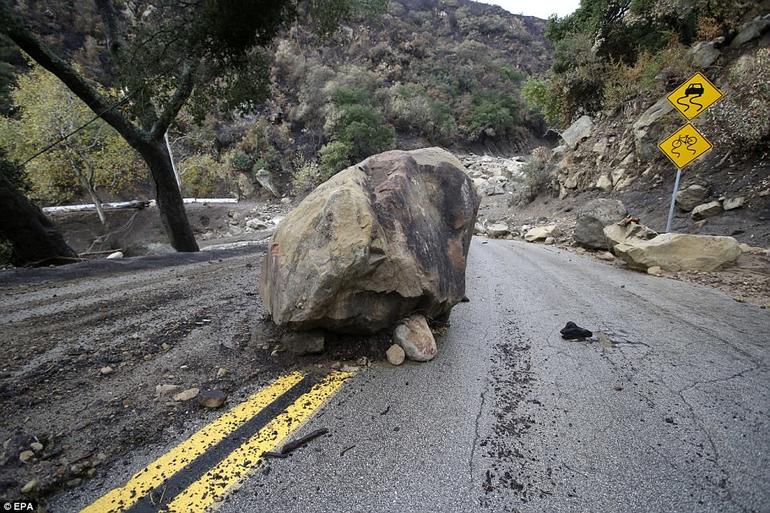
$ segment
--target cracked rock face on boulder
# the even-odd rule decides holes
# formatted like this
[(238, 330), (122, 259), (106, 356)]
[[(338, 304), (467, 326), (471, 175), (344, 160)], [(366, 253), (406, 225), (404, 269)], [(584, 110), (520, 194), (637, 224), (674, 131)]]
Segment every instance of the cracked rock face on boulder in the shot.
[(410, 151), (391, 151), (376, 155), (337, 174), (306, 197), (281, 223), (271, 238), (262, 271), (260, 293), (275, 323), (295, 329), (325, 328), (333, 331), (355, 333), (370, 333), (392, 326), (401, 319), (417, 311), (432, 319), (445, 318), (464, 295), (466, 260), (479, 205), (477, 192), (459, 160), (450, 153), (437, 147)]

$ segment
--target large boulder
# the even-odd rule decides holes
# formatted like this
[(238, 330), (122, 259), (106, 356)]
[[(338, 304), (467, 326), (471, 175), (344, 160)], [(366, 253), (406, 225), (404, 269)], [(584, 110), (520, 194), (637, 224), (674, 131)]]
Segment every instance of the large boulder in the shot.
[(676, 197), (676, 204), (679, 209), (686, 212), (690, 211), (698, 205), (704, 202), (704, 200), (710, 196), (710, 189), (705, 186), (697, 184), (693, 184), (678, 191)]
[(692, 59), (694, 65), (699, 68), (705, 68), (710, 66), (717, 60), (721, 53), (717, 46), (717, 42), (711, 41), (713, 42), (699, 42), (693, 46), (688, 52)]
[(616, 223), (605, 227), (603, 231), (605, 238), (606, 246), (611, 252), (619, 244), (632, 240), (638, 240), (640, 241), (653, 239), (658, 233), (646, 226), (635, 222), (630, 221)]
[(339, 173), (316, 189), (285, 217), (271, 238), (262, 271), (260, 293), (275, 323), (296, 329), (323, 328), (340, 332), (363, 333), (379, 331), (418, 311), (430, 319), (443, 319), (464, 296), (466, 260), (479, 204), (478, 195), (460, 160), (439, 147), (411, 151), (391, 151), (376, 155)]
[(741, 249), (737, 241), (731, 237), (667, 233), (659, 235), (649, 241), (635, 240), (629, 240), (614, 247), (615, 254), (633, 268), (646, 270), (650, 267), (657, 266), (666, 271), (696, 270), (701, 271), (713, 271), (735, 261), (741, 254)]
[(591, 117), (587, 115), (584, 115), (579, 118), (560, 135), (568, 147), (569, 146), (574, 150), (581, 141), (589, 137), (594, 127), (593, 121)]
[(598, 198), (589, 202), (581, 208), (577, 215), (576, 224), (574, 232), (574, 240), (579, 244), (590, 248), (599, 249), (606, 248), (607, 244), (604, 232), (604, 228), (625, 218), (627, 214), (627, 210), (621, 201), (607, 198)]
[(730, 44), (731, 48), (737, 48), (755, 39), (757, 39), (770, 28), (770, 14), (766, 14), (763, 16), (757, 16), (756, 18), (742, 26), (737, 34)]

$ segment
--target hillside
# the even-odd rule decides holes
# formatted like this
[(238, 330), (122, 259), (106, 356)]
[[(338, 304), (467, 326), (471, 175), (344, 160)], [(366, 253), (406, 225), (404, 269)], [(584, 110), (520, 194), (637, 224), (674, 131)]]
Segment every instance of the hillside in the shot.
[[(270, 188), (281, 194), (306, 191), (339, 170), (371, 154), (393, 148), (410, 148), (434, 144), (461, 150), (472, 148), (521, 153), (531, 149), (545, 130), (542, 118), (525, 105), (520, 94), (521, 85), (529, 76), (544, 72), (551, 65), (551, 48), (544, 36), (545, 20), (514, 15), (498, 7), (465, 0), (393, 0), (385, 13), (355, 18), (325, 37), (310, 25), (297, 23), (282, 33), (266, 52), (266, 60), (257, 59), (244, 77), (267, 65), (271, 79), (265, 90), (268, 100), (250, 112), (228, 106), (223, 99), (187, 105), (169, 134), (184, 186), (185, 196), (264, 196)], [(44, 39), (92, 78), (110, 83), (105, 33), (101, 17), (90, 1), (76, 0), (53, 4), (35, 0), (17, 5)], [(62, 168), (57, 164), (39, 169), (28, 165), (33, 197), (43, 204), (61, 204), (85, 197), (78, 181), (57, 178), (52, 188), (49, 168)], [(149, 183), (110, 188), (108, 176), (97, 187), (105, 199), (125, 199), (143, 189), (149, 194)], [(45, 143), (30, 137), (29, 148), (11, 141), (7, 149), (12, 158), (21, 159)], [(25, 74), (29, 69), (19, 54), (12, 52), (4, 58)], [(140, 4), (128, 3), (124, 17), (148, 16)], [(19, 104), (2, 108), (17, 118), (30, 106)], [(50, 88), (50, 82), (30, 84), (38, 89)], [(134, 165), (130, 175), (143, 175)], [(132, 166), (126, 162), (123, 174)]]
[[(440, 145), (462, 151), (472, 148), (521, 153), (533, 148), (546, 128), (540, 116), (535, 114), (522, 102), (520, 87), (529, 76), (545, 71), (550, 65), (550, 47), (544, 37), (545, 20), (513, 15), (498, 7), (469, 1), (396, 0), (390, 3), (386, 14), (344, 26), (329, 38), (322, 38), (306, 27), (294, 26), (276, 45), (270, 98), (257, 115), (235, 120), (211, 119), (219, 159), (230, 160), (238, 172), (239, 192), (247, 196), (260, 187), (253, 172), (265, 167), (283, 192), (303, 192), (348, 165), (385, 149)], [(207, 149), (183, 144), (181, 155), (199, 155)]]

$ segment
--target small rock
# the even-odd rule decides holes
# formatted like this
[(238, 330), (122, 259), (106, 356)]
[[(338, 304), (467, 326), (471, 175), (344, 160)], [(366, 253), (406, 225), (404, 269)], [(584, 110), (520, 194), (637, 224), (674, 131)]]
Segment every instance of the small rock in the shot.
[(217, 370), (216, 374), (216, 378), (220, 379), (221, 378), (225, 377), (229, 372), (228, 369), (224, 368), (225, 367), (221, 367)]
[(386, 356), (389, 363), (395, 366), (399, 366), (404, 362), (405, 358), (405, 352), (402, 347), (397, 344), (392, 344), (386, 352)]
[(370, 366), (370, 362), (368, 358), (366, 356), (362, 356), (356, 360), (356, 365), (362, 367), (366, 367)]
[(745, 203), (745, 199), (742, 197), (737, 197), (733, 198), (727, 199), (723, 202), (723, 209), (726, 211), (737, 209), (743, 207)]
[(615, 256), (611, 253), (607, 251), (601, 251), (596, 253), (596, 257), (602, 260), (608, 261), (612, 261), (615, 260)]
[(424, 316), (420, 315), (413, 315), (400, 322), (395, 329), (394, 334), (394, 341), (403, 348), (407, 358), (414, 361), (428, 361), (433, 359), (437, 352), (435, 340)]
[(100, 369), (100, 374), (105, 375), (113, 374), (114, 370), (113, 368), (109, 366), (105, 366)]
[(505, 223), (500, 222), (498, 223), (493, 223), (486, 226), (486, 231), (487, 235), (493, 238), (497, 238), (502, 237), (506, 235), (510, 232), (508, 225)]
[(289, 197), (285, 197), (280, 200), (281, 205), (282, 204), (287, 204), (291, 203), (291, 199)]
[(171, 349), (171, 347), (170, 345), (166, 343), (162, 343), (161, 346), (161, 348), (165, 351), (167, 351)]
[(552, 236), (558, 235), (558, 228), (554, 225), (548, 225), (546, 226), (541, 226), (533, 228), (526, 232), (525, 240), (529, 242), (533, 242), (539, 240), (544, 240), (549, 237), (554, 237)]
[(22, 451), (19, 455), (19, 460), (24, 463), (31, 463), (35, 456), (35, 453), (31, 450), (24, 450), (26, 451)]
[(42, 451), (44, 447), (42, 443), (38, 442), (34, 442), (30, 444), (30, 448), (36, 453), (38, 453)]
[(340, 370), (343, 372), (354, 373), (360, 370), (360, 367), (353, 365), (345, 364), (341, 366)]
[(124, 253), (120, 251), (115, 251), (117, 252), (110, 253), (107, 257), (106, 255), (106, 259), (120, 259), (124, 258)]
[(286, 334), (282, 339), (282, 346), (295, 355), (299, 356), (311, 354), (318, 354), (323, 352), (325, 347), (325, 336), (323, 331), (319, 330), (313, 330), (301, 332), (291, 332)]
[(200, 392), (199, 388), (193, 387), (194, 388), (187, 389), (174, 395), (173, 398), (176, 401), (187, 401), (196, 398)]
[(721, 213), (722, 211), (722, 207), (719, 201), (714, 201), (707, 203), (696, 206), (692, 211), (691, 215), (692, 219), (696, 221), (712, 217)]
[(652, 266), (647, 269), (647, 274), (659, 277), (663, 277), (663, 271), (661, 267), (659, 266)]
[(220, 391), (216, 390), (207, 390), (203, 389), (197, 395), (197, 400), (200, 405), (206, 408), (213, 409), (221, 407), (227, 399), (227, 395)]
[(710, 194), (710, 188), (697, 184), (692, 184), (677, 192), (676, 199), (676, 204), (679, 209), (685, 211), (691, 211), (699, 204), (708, 198)]
[(156, 397), (164, 397), (173, 395), (178, 393), (182, 390), (182, 386), (171, 384), (160, 384), (156, 386), (155, 391)]
[(33, 479), (29, 481), (21, 488), (21, 493), (24, 494), (29, 494), (37, 490), (39, 483), (37, 479)]
[(266, 223), (260, 219), (256, 218), (246, 220), (246, 227), (255, 230), (263, 230), (268, 227)]

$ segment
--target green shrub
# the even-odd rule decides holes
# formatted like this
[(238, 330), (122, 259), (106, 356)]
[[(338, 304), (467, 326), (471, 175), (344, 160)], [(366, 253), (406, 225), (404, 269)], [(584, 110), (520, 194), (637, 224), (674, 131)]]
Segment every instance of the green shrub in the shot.
[(251, 158), (245, 153), (241, 151), (237, 151), (233, 153), (230, 159), (231, 166), (235, 171), (242, 172), (247, 172), (251, 170), (254, 165)]
[(479, 138), (483, 132), (497, 138), (503, 138), (511, 133), (519, 119), (519, 103), (512, 95), (496, 90), (486, 90), (478, 93), (473, 96), (472, 104), (466, 122), (468, 136), (474, 139)]
[(713, 134), (712, 142), (723, 150), (728, 148), (739, 154), (747, 154), (751, 150), (766, 148), (770, 139), (770, 48), (758, 48), (752, 52), (747, 53), (733, 63), (728, 72), (729, 92), (720, 101), (709, 108), (704, 115), (706, 123), (710, 125), (706, 127), (706, 133)]
[(521, 92), (523, 98), (528, 107), (533, 111), (538, 113), (543, 116), (547, 123), (553, 126), (561, 126), (564, 118), (564, 108), (562, 96), (559, 91), (554, 86), (555, 81), (553, 78), (547, 79), (535, 79), (533, 78), (528, 80), (523, 84)]
[(328, 180), (333, 175), (350, 165), (350, 155), (352, 151), (351, 146), (344, 142), (340, 141), (332, 141), (323, 146), (319, 152), (321, 173), (320, 177), (322, 181)]
[(548, 189), (552, 180), (552, 174), (547, 165), (550, 155), (550, 150), (544, 147), (538, 147), (532, 151), (530, 160), (520, 169), (523, 174), (523, 188), (519, 195), (519, 201), (526, 204), (531, 202), (540, 194)]
[(222, 162), (217, 162), (210, 154), (197, 154), (189, 157), (179, 163), (180, 178), (182, 183), (182, 190), (184, 195), (194, 197), (227, 197), (233, 195), (234, 180), (229, 171), (229, 166)]
[(308, 159), (300, 154), (293, 160), (292, 189), (295, 195), (301, 194), (310, 190), (320, 182), (321, 173), (321, 167), (317, 161)]
[(399, 129), (419, 134), (425, 137), (430, 141), (436, 143), (446, 143), (451, 141), (456, 134), (457, 127), (450, 106), (443, 102), (430, 96), (422, 85), (410, 83), (409, 84), (393, 86), (388, 90), (389, 98), (389, 113), (393, 122)]

